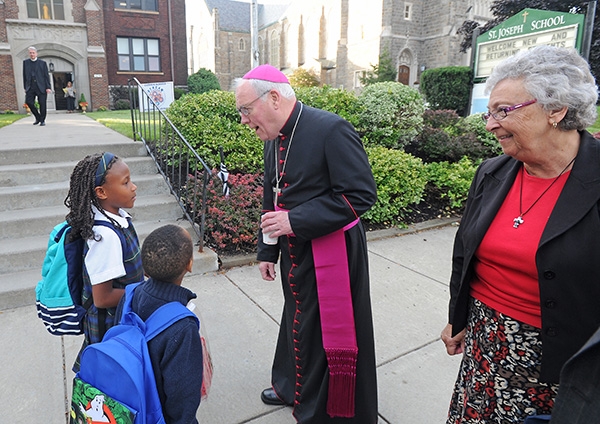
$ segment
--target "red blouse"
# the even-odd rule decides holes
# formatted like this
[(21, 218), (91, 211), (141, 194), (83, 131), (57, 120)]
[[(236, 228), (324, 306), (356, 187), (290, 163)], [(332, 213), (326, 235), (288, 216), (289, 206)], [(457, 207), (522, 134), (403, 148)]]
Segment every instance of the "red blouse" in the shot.
[[(471, 285), (471, 295), (490, 307), (516, 320), (541, 328), (541, 316), (538, 274), (535, 258), (540, 238), (551, 213), (571, 171), (563, 173), (546, 193), (542, 194), (554, 180), (535, 177), (521, 171), (517, 177), (476, 252), (474, 264), (475, 277)], [(521, 215), (524, 222), (516, 228), (513, 227), (513, 220)], [(522, 184), (522, 209), (520, 209), (520, 196)]]

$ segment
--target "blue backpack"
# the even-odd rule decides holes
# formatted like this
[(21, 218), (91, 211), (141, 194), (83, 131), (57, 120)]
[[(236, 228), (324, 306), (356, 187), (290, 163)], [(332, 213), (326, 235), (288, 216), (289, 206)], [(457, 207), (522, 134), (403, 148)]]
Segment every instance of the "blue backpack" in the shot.
[(74, 380), (71, 407), (71, 423), (86, 422), (100, 418), (121, 424), (148, 424), (165, 423), (147, 344), (152, 339), (174, 323), (186, 317), (194, 317), (199, 327), (199, 322), (196, 315), (179, 302), (171, 302), (157, 309), (145, 322), (130, 309), (135, 288), (141, 283), (134, 283), (126, 287), (121, 323), (109, 329), (101, 342), (90, 345), (85, 348), (81, 356), (81, 367)]
[[(42, 278), (36, 285), (36, 304), (38, 316), (42, 321), (49, 332), (54, 335), (76, 335), (83, 334), (83, 318), (94, 300), (90, 297), (85, 304), (82, 304), (84, 250), (86, 241), (80, 237), (70, 241), (71, 226), (65, 221), (54, 227), (50, 235), (46, 253), (42, 268)], [(98, 220), (93, 223), (113, 229), (120, 239), (122, 247), (126, 245), (125, 237), (111, 222)]]

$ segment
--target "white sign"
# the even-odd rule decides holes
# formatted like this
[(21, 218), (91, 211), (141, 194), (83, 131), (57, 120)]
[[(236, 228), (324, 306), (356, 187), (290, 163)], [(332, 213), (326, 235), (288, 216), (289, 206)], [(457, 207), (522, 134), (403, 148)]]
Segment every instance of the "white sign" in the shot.
[[(165, 110), (174, 100), (174, 90), (173, 81), (168, 82), (162, 82), (141, 84), (143, 91), (147, 93), (158, 109)], [(146, 96), (143, 95), (143, 92), (139, 91), (138, 93), (139, 107), (140, 111), (143, 112), (152, 108), (153, 106)]]
[(529, 49), (538, 45), (550, 45), (558, 47), (576, 47), (578, 25), (572, 25), (566, 27), (540, 32), (526, 36), (521, 35), (517, 37), (508, 38), (489, 42), (483, 42), (478, 45), (478, 52), (476, 74), (476, 78), (489, 76), (493, 68), (504, 59), (514, 55), (520, 51)]

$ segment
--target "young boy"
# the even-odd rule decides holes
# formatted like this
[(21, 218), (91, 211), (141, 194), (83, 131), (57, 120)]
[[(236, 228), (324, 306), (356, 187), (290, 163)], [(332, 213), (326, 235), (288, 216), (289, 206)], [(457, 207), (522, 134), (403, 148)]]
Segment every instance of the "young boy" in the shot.
[[(197, 326), (193, 318), (184, 318), (168, 328), (149, 342), (148, 346), (166, 424), (180, 424), (197, 423), (195, 416), (200, 403), (203, 371), (203, 361), (201, 341)], [(147, 281), (136, 288), (132, 302), (132, 310), (145, 321), (154, 311), (164, 304), (175, 301), (187, 305), (190, 300), (196, 298), (196, 294), (181, 286), (184, 275), (192, 270), (193, 256), (193, 244), (189, 233), (184, 229), (175, 225), (166, 225), (151, 232), (144, 241), (141, 250), (142, 262), (145, 274), (149, 277)], [(120, 322), (123, 303), (123, 299), (117, 308), (116, 317)]]

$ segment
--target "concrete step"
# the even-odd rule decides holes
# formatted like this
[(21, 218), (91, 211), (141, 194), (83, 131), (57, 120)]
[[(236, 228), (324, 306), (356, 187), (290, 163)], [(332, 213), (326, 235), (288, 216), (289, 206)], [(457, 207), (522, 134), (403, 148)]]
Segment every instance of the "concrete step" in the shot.
[[(17, 271), (10, 273), (0, 274), (0, 312), (6, 310), (35, 304), (35, 288), (38, 282), (41, 278), (41, 261), (37, 268), (23, 271)], [(199, 275), (217, 271), (218, 269), (218, 258), (216, 254), (209, 249), (204, 249), (202, 253), (196, 249), (194, 253), (194, 258), (193, 271), (190, 275)]]
[[(0, 211), (12, 211), (50, 206), (63, 202), (68, 193), (69, 187), (69, 180), (65, 181), (41, 184), (23, 185), (7, 187), (0, 187)], [(133, 180), (137, 187), (137, 196), (142, 197), (152, 195), (168, 194), (169, 190), (163, 178), (160, 174), (154, 174), (152, 175), (139, 175)]]
[[(141, 243), (152, 230), (168, 223), (174, 223), (188, 229), (195, 243), (199, 246), (195, 233), (188, 222), (183, 219), (183, 212), (141, 143), (131, 142), (96, 142), (85, 145), (79, 140), (77, 145), (71, 145), (67, 142), (62, 145), (41, 146), (0, 150), (0, 311), (35, 303), (35, 287), (41, 276), (41, 267), (46, 251), (49, 234), (53, 227), (64, 220), (68, 210), (63, 203), (68, 190), (70, 175), (77, 162), (87, 155), (99, 152), (110, 151), (123, 158), (130, 168), (133, 182), (138, 186), (137, 197), (134, 208), (128, 211), (131, 215)], [(200, 252), (196, 248), (193, 274), (201, 274), (219, 270), (218, 256), (208, 248)]]
[(51, 163), (74, 162), (76, 163), (88, 155), (109, 151), (118, 156), (123, 158), (144, 157), (148, 155), (145, 146), (140, 142), (134, 142), (126, 143), (120, 142), (116, 143), (112, 143), (107, 140), (102, 142), (94, 142), (90, 141), (89, 144), (78, 145), (46, 146), (42, 145), (39, 147), (28, 147), (13, 149), (0, 150), (0, 164), (4, 165), (17, 165), (43, 163)]
[[(47, 236), (55, 225), (64, 220), (69, 210), (64, 205), (30, 208), (16, 211), (0, 211), (0, 240), (9, 240), (21, 237), (42, 236)], [(137, 198), (134, 208), (128, 211), (135, 222), (154, 221), (166, 222), (183, 218), (183, 211), (170, 194), (160, 194), (162, 195), (142, 196)]]
[[(9, 187), (69, 181), (72, 172), (78, 161), (69, 161), (71, 162), (47, 163), (15, 164), (4, 165), (0, 166), (0, 187)], [(129, 167), (133, 181), (136, 182), (137, 177), (143, 175), (150, 175), (159, 173), (156, 166), (150, 157), (140, 157), (126, 158), (126, 162)]]

